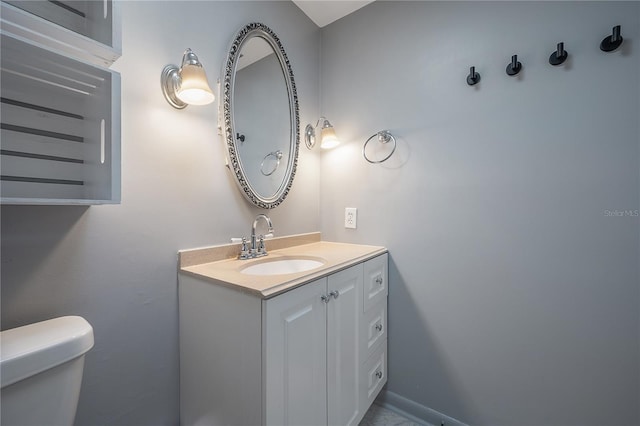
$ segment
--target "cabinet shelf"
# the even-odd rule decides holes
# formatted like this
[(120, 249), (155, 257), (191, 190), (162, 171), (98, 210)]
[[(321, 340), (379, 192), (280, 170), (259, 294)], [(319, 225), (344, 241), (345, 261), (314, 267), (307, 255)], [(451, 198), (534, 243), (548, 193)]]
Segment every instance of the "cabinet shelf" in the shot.
[(18, 36), (3, 33), (1, 37), (2, 48), (1, 65), (0, 129), (2, 141), (0, 153), (0, 190), (3, 204), (89, 204), (118, 203), (120, 199), (120, 77), (118, 73), (85, 61), (68, 57)]
[(121, 40), (119, 3), (109, 0), (98, 1), (92, 0), (56, 1), (10, 0), (1, 0), (0, 20), (2, 32), (23, 38), (65, 55), (106, 67), (110, 66), (121, 54)]

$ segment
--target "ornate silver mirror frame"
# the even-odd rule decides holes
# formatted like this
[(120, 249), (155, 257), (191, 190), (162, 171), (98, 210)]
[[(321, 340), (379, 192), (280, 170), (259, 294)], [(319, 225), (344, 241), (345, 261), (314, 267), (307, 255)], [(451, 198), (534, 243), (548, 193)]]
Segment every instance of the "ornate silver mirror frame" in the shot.
[[(299, 134), (299, 109), (296, 89), (293, 72), (284, 48), (276, 34), (266, 25), (259, 23), (250, 23), (243, 27), (237, 34), (230, 47), (225, 63), (222, 99), (224, 137), (227, 148), (228, 164), (236, 181), (245, 197), (257, 207), (268, 209), (274, 208), (284, 201), (290, 190), (296, 173), (300, 139)], [(258, 193), (252, 186), (243, 167), (242, 161), (240, 157), (236, 137), (236, 127), (234, 121), (234, 89), (236, 69), (243, 45), (255, 37), (260, 37), (269, 44), (275, 53), (281, 66), (288, 93), (290, 122), (290, 151), (283, 180), (273, 195), (265, 196)]]

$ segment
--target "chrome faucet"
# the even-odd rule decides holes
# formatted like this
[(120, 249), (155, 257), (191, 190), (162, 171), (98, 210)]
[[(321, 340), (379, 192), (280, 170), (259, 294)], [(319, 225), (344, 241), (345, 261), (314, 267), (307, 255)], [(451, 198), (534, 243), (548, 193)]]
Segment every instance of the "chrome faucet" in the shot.
[(261, 253), (256, 256), (263, 256), (268, 255), (264, 247), (264, 236), (260, 234), (259, 241), (260, 239), (259, 246), (256, 246), (256, 228), (258, 223), (260, 219), (264, 219), (268, 226), (268, 231), (267, 235), (271, 234), (272, 236), (273, 230), (273, 226), (270, 218), (264, 214), (259, 214), (255, 219), (252, 225), (251, 236), (251, 253)]
[[(259, 214), (255, 219), (252, 225), (250, 240), (249, 244), (244, 236), (241, 240), (242, 245), (241, 247), (241, 251), (238, 257), (239, 259), (244, 260), (268, 255), (264, 243), (264, 239), (269, 238), (273, 236), (273, 226), (270, 218), (264, 214)], [(260, 220), (264, 220), (268, 227), (267, 234), (256, 236), (256, 229)], [(231, 239), (233, 241), (238, 239)]]

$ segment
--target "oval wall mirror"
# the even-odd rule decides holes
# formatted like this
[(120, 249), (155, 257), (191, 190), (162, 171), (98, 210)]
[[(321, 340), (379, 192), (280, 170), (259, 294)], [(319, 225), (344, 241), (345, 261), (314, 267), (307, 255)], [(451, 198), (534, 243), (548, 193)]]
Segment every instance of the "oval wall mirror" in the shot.
[(229, 50), (225, 63), (222, 100), (223, 104), (224, 132), (229, 165), (235, 180), (244, 196), (257, 207), (270, 209), (280, 204), (287, 196), (295, 177), (299, 147), (299, 109), (293, 72), (283, 46), (274, 32), (263, 23), (249, 23), (238, 32)]

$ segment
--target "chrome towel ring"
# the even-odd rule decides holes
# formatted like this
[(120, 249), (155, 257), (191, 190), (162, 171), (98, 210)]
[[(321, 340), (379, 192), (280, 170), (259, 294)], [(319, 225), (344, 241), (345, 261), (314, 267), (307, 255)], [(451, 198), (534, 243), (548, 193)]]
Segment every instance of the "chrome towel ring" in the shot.
[[(273, 174), (278, 168), (280, 164), (280, 160), (282, 159), (283, 155), (282, 151), (280, 150), (276, 150), (278, 151), (271, 152), (266, 155), (263, 159), (261, 163), (261, 173), (265, 176), (269, 176)], [(274, 165), (272, 170), (268, 172), (265, 171), (265, 162), (268, 158), (273, 156), (276, 161)]]
[[(366, 161), (373, 164), (378, 164), (383, 162), (389, 159), (393, 155), (395, 151), (397, 146), (397, 142), (395, 137), (387, 130), (383, 130), (374, 134), (367, 139), (363, 147), (363, 155)], [(393, 143), (393, 147), (391, 151), (387, 156), (380, 160), (372, 160), (368, 157), (366, 152), (367, 146), (372, 139), (377, 136), (378, 143), (384, 144), (388, 144), (391, 140)]]

